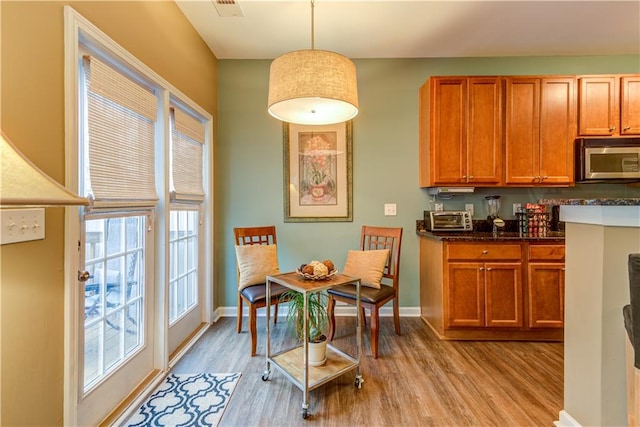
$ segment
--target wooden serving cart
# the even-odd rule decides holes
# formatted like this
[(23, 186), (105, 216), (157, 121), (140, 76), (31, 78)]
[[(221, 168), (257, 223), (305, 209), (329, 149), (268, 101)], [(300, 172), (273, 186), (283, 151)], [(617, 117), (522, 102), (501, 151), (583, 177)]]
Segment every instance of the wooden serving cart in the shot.
[[(295, 272), (291, 272), (266, 277), (266, 301), (271, 299), (271, 284), (275, 283), (304, 294), (304, 327), (305, 335), (302, 343), (295, 347), (271, 355), (270, 330), (270, 310), (266, 309), (266, 330), (267, 334), (266, 349), (266, 369), (262, 376), (262, 381), (267, 381), (271, 375), (271, 367), (273, 366), (294, 384), (303, 391), (302, 416), (304, 420), (309, 416), (308, 392), (354, 369), (356, 373), (355, 380), (355, 387), (360, 389), (364, 380), (360, 372), (360, 359), (362, 342), (361, 333), (360, 279), (341, 274), (335, 274), (324, 280), (307, 280)], [(309, 366), (308, 359), (308, 303), (310, 294), (325, 291), (335, 286), (353, 284), (357, 287), (356, 326), (356, 353), (354, 357), (338, 349), (331, 344), (327, 344), (327, 358), (325, 364), (321, 366)]]

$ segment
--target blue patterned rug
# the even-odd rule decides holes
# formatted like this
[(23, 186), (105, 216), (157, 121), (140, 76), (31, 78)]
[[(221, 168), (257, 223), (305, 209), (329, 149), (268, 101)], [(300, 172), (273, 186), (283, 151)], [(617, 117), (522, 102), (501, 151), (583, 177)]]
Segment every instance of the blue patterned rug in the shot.
[(240, 372), (230, 374), (170, 374), (158, 388), (128, 421), (124, 425), (129, 427), (148, 426), (217, 426), (228, 402), (240, 377)]

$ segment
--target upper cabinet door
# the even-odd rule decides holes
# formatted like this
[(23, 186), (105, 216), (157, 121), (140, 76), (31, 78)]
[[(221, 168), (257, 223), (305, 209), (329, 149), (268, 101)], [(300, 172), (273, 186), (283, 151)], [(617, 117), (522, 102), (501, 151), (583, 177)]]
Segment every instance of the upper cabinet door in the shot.
[(620, 131), (622, 135), (640, 135), (640, 75), (633, 76), (626, 76), (621, 78), (621, 122)]
[(467, 156), (467, 182), (476, 185), (499, 185), (502, 181), (502, 80), (498, 78), (486, 78), (479, 77), (468, 79), (468, 89)]
[(543, 186), (550, 185), (568, 185), (574, 183), (574, 143), (576, 136), (576, 114), (575, 87), (576, 79), (573, 77), (541, 78), (540, 132), (539, 147), (539, 184)]
[(592, 77), (579, 77), (579, 134), (583, 136), (610, 136), (618, 133), (619, 125), (619, 79), (614, 76), (596, 76)]
[(430, 140), (430, 178), (433, 185), (453, 184), (458, 185), (466, 182), (467, 172), (466, 165), (467, 147), (466, 143), (467, 137), (467, 78), (437, 78), (432, 81), (430, 111), (431, 119)]
[(506, 102), (505, 113), (506, 117), (505, 134), (506, 143), (505, 150), (505, 184), (536, 185), (539, 169), (539, 158), (540, 154), (539, 145), (540, 101), (540, 78), (515, 77), (506, 79)]

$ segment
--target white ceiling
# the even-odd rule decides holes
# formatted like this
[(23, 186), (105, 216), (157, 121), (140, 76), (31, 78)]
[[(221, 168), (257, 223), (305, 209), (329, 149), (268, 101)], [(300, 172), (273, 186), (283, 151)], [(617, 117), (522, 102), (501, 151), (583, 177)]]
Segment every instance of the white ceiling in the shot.
[[(315, 48), (334, 51), (352, 58), (414, 58), (447, 57), (596, 55), (640, 54), (640, 1), (506, 1), (360, 0), (315, 0)], [(271, 59), (290, 51), (311, 48), (311, 0), (274, 1), (261, 0), (174, 0), (218, 59)], [(220, 17), (218, 10), (227, 15), (238, 13), (243, 16)]]

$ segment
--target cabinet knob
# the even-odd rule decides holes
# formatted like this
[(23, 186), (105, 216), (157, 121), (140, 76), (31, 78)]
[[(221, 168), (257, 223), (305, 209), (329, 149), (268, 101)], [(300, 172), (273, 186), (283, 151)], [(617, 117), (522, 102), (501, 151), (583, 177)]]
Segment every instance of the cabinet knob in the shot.
[(486, 249), (482, 251), (482, 254), (488, 254), (488, 249), (487, 251)]
[(474, 176), (469, 176), (469, 179), (474, 179)]
[(622, 129), (625, 131), (627, 131), (631, 129), (631, 126), (627, 126)]
[(465, 175), (463, 175), (462, 178), (466, 180), (467, 176)]
[(493, 269), (491, 268), (487, 268), (487, 271), (491, 271)]
[(616, 126), (612, 126), (608, 129), (612, 132), (616, 130)]
[(484, 269), (485, 268), (481, 267), (480, 266), (479, 271), (483, 271)]

